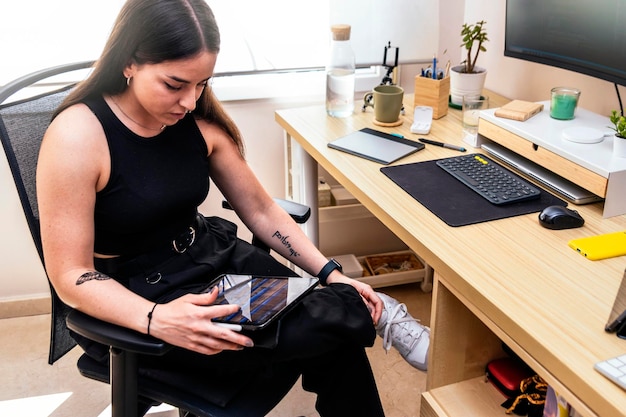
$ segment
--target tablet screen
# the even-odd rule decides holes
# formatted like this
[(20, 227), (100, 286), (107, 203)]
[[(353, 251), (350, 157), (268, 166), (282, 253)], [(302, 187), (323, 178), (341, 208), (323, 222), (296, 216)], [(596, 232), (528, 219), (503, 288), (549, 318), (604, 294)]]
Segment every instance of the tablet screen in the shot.
[(288, 277), (276, 277), (252, 275), (240, 275), (228, 274), (222, 276), (215, 285), (218, 289), (218, 297), (214, 304), (236, 304), (242, 307), (240, 311), (229, 316), (214, 318), (213, 321), (232, 324), (241, 325), (243, 329), (254, 330), (264, 327), (287, 310), (306, 294), (314, 289), (318, 283), (318, 278)]

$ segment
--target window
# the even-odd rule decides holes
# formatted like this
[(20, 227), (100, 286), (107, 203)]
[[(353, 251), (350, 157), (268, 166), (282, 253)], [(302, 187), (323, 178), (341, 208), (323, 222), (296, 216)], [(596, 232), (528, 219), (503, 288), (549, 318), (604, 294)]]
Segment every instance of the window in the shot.
[(278, 0), (241, 0), (235, 1), (207, 0), (215, 13), (222, 35), (222, 51), (218, 60), (217, 72), (232, 72), (324, 67), (330, 36), (330, 25), (334, 23), (352, 24), (351, 41), (359, 67), (382, 64), (385, 45), (389, 42), (400, 49), (399, 60), (403, 63), (429, 61), (438, 50), (438, 16), (439, 3), (435, 0), (330, 0), (326, 1)]
[(328, 2), (289, 0), (207, 0), (215, 15), (220, 29), (222, 44), (216, 67), (217, 73), (232, 73), (286, 69), (323, 67), (326, 58), (329, 35), (328, 18)]
[[(401, 62), (419, 62), (431, 59), (438, 46), (438, 16), (439, 2), (435, 0), (235, 0), (207, 0), (215, 13), (222, 36), (222, 48), (215, 73), (241, 73), (323, 67), (326, 59), (331, 23), (347, 23), (352, 25), (352, 41), (358, 65), (365, 66), (381, 63), (386, 42), (399, 47)], [(6, 2), (0, 7), (0, 54), (3, 64), (0, 74), (0, 85), (29, 72), (58, 64), (98, 58), (117, 14), (125, 0), (31, 0)]]
[(57, 65), (72, 62), (95, 59), (100, 53), (105, 43), (116, 16), (124, 0), (29, 0), (27, 1), (5, 1), (0, 7), (0, 56), (3, 64), (0, 70), (0, 86), (30, 72)]

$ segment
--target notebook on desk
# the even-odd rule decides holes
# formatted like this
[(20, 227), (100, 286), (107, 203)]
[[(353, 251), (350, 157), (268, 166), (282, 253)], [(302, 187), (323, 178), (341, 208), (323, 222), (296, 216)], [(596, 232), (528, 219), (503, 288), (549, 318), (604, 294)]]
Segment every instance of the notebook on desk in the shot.
[(404, 138), (367, 128), (365, 128), (328, 143), (328, 147), (352, 154), (367, 159), (386, 165), (422, 149), (426, 146), (419, 142), (415, 142)]

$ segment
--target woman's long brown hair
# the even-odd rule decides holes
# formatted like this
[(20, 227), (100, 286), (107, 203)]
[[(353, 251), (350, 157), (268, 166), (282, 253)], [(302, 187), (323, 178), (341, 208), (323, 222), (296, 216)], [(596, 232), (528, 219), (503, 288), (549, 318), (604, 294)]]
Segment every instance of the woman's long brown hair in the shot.
[[(102, 53), (89, 77), (80, 83), (76, 87), (54, 113), (53, 118), (65, 109), (86, 99), (106, 95), (114, 95), (123, 92), (127, 87), (123, 72), (126, 66), (133, 62), (137, 64), (154, 64), (170, 60), (189, 58), (203, 51), (218, 53), (220, 46), (220, 37), (219, 30), (212, 11), (204, 0), (128, 0), (120, 11), (108, 40)], [(197, 102), (194, 115), (219, 125), (234, 140), (243, 156), (244, 146), (240, 131), (223, 107), (210, 88), (205, 88)]]

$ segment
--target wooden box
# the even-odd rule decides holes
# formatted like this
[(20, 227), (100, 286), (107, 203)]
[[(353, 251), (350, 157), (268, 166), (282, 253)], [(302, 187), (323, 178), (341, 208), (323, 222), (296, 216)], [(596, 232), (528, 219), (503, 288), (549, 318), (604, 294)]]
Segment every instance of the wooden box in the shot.
[(449, 95), (450, 89), (450, 78), (448, 77), (438, 80), (426, 77), (416, 76), (415, 79), (414, 102), (414, 106), (428, 106), (433, 108), (433, 119), (438, 119), (446, 115), (448, 110)]
[(318, 184), (318, 207), (326, 207), (331, 206), (332, 202), (331, 189), (330, 185), (324, 182), (320, 181)]
[(404, 284), (408, 283), (421, 282), (421, 289), (425, 292), (430, 292), (432, 288), (433, 270), (420, 258), (413, 252), (409, 250), (405, 251), (391, 252), (359, 257), (357, 258), (363, 267), (363, 277), (357, 279), (370, 285), (375, 288), (380, 287)]

